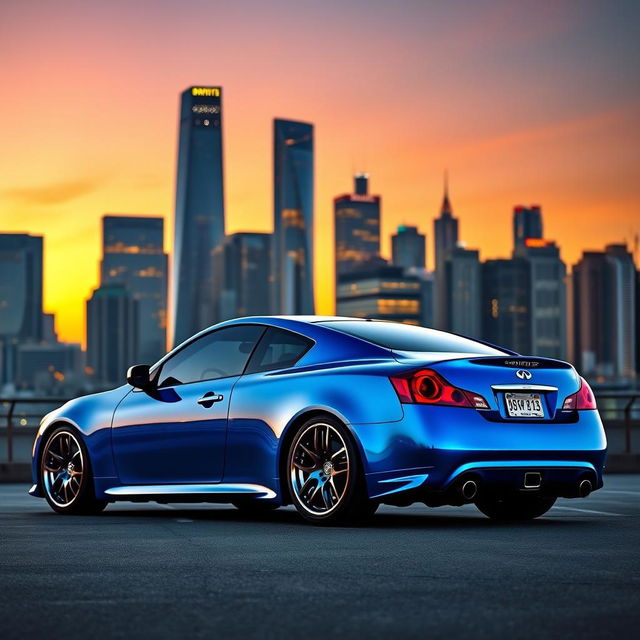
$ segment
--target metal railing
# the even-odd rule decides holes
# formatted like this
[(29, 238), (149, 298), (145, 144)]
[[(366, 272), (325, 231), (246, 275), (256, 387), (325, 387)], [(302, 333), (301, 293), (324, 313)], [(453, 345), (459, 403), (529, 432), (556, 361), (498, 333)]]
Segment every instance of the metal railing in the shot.
[(634, 420), (640, 420), (640, 402), (636, 408), (636, 403), (640, 398), (640, 392), (604, 392), (596, 393), (594, 392), (599, 411), (605, 426), (609, 423), (620, 419), (618, 416), (622, 415), (622, 420), (624, 431), (624, 453), (632, 453), (632, 424)]
[(12, 397), (10, 398), (0, 398), (0, 419), (5, 418), (5, 425), (0, 424), (0, 428), (5, 427), (7, 439), (7, 462), (13, 462), (14, 444), (14, 433), (15, 423), (17, 420), (20, 428), (33, 427), (37, 427), (40, 421), (47, 411), (30, 412), (30, 410), (15, 410), (21, 405), (49, 405), (51, 410), (55, 409), (69, 400), (66, 398), (42, 398), (20, 397)]
[[(0, 434), (5, 430), (7, 439), (6, 452), (6, 462), (14, 462), (14, 439), (17, 432), (24, 436), (34, 436), (40, 421), (44, 414), (64, 404), (69, 399), (63, 398), (0, 397)], [(632, 428), (634, 424), (640, 424), (640, 392), (603, 392), (595, 394), (599, 410), (607, 432), (623, 428), (624, 453), (632, 453), (633, 449), (632, 436)], [(36, 410), (36, 407), (41, 407), (49, 405), (45, 410)]]

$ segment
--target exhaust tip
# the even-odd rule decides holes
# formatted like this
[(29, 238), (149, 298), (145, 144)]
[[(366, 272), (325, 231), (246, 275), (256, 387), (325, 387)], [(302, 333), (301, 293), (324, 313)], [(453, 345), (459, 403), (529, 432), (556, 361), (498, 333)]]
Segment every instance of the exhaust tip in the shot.
[(473, 480), (466, 480), (461, 487), (461, 494), (464, 499), (469, 501), (473, 500), (476, 496), (478, 491), (478, 487), (477, 483)]
[(579, 497), (585, 498), (592, 492), (593, 488), (591, 481), (587, 479), (583, 479), (579, 484), (578, 491)]

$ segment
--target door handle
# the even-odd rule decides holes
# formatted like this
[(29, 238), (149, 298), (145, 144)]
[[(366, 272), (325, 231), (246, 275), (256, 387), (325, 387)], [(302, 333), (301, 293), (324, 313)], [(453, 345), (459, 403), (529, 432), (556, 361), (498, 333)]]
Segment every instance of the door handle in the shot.
[(217, 394), (213, 392), (206, 392), (201, 398), (197, 400), (197, 403), (206, 408), (210, 408), (214, 403), (223, 400), (223, 395)]

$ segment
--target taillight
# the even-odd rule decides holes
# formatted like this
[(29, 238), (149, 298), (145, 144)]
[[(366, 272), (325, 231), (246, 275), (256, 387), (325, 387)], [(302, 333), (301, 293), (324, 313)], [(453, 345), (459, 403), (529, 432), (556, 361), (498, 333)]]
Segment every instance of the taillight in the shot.
[(424, 369), (400, 376), (392, 376), (390, 379), (402, 403), (414, 403), (452, 406), (482, 409), (489, 409), (487, 402), (481, 395), (458, 388), (450, 384), (441, 376), (433, 370)]
[(565, 410), (594, 410), (597, 408), (595, 398), (592, 389), (584, 378), (580, 377), (581, 385), (579, 390), (565, 399), (562, 409)]

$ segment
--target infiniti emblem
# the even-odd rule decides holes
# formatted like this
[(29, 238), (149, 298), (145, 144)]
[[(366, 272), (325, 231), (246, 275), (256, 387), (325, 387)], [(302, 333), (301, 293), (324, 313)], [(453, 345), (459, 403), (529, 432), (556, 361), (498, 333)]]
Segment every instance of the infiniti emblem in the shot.
[(532, 378), (532, 374), (528, 370), (522, 369), (520, 369), (516, 371), (516, 376), (520, 379), (525, 380), (529, 380)]

